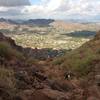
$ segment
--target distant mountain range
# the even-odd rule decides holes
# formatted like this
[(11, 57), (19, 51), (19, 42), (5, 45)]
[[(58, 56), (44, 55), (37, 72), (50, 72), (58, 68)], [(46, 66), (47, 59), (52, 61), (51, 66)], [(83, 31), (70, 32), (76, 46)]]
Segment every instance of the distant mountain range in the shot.
[(47, 19), (34, 19), (22, 20), (8, 19), (4, 18), (0, 18), (0, 25), (2, 26), (3, 25), (7, 25), (8, 23), (8, 26), (13, 25), (28, 25), (33, 26), (46, 27), (51, 26), (55, 28), (56, 29), (61, 29), (59, 30), (63, 29), (69, 31), (73, 31), (71, 30), (76, 31), (80, 31), (84, 30), (91, 31), (96, 31), (100, 30), (100, 23), (98, 22), (99, 23), (93, 22), (89, 22), (85, 23), (84, 21), (84, 23), (82, 22), (72, 21), (74, 20), (70, 21), (72, 20), (67, 21), (61, 20)]
[(0, 22), (3, 22), (11, 24), (14, 24), (25, 25), (23, 24), (28, 25), (34, 25), (37, 26), (35, 25), (40, 26), (50, 26), (48, 25), (56, 20), (50, 19), (36, 19), (22, 20), (14, 20), (2, 18), (0, 18)]

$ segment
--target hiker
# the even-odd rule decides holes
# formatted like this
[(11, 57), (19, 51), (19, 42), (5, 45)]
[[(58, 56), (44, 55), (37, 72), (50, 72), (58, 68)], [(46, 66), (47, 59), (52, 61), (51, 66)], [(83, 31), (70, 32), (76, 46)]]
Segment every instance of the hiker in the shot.
[(66, 72), (64, 76), (66, 80), (67, 78), (69, 81), (72, 77), (73, 76), (75, 75), (70, 71), (69, 71), (67, 72)]

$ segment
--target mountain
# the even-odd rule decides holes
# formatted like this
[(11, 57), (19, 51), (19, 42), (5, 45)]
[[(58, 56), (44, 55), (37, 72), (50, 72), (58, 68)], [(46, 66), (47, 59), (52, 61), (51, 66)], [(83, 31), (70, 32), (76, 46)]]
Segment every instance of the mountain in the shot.
[(33, 25), (44, 26), (50, 26), (48, 25), (56, 20), (50, 19), (30, 19), (28, 20), (23, 22), (23, 24)]
[(44, 27), (51, 26), (56, 29), (58, 30), (73, 31), (84, 31), (82, 30), (87, 31), (91, 31), (89, 30), (94, 31), (99, 31), (100, 23), (88, 23), (74, 22), (65, 21), (61, 20), (47, 19), (33, 19), (23, 20), (19, 20), (15, 19), (17, 20), (11, 19), (0, 18), (0, 23), (4, 23), (3, 22), (6, 24), (17, 25), (23, 25), (38, 26), (43, 26)]
[(89, 32), (89, 30), (93, 31), (94, 30), (99, 31), (100, 23), (86, 23), (75, 21), (77, 22), (69, 21), (56, 20), (50, 24), (52, 26), (57, 29), (61, 29), (59, 30), (63, 29), (69, 31), (79, 31), (84, 30), (84, 31), (88, 30)]
[[(67, 84), (67, 86), (63, 86), (63, 83), (59, 84), (59, 82), (54, 81), (56, 80), (51, 79), (46, 75), (44, 71), (46, 71), (42, 67), (43, 62), (34, 58), (34, 59), (30, 57), (25, 54), (24, 55), (24, 50), (27, 49), (16, 45), (14, 41), (10, 38), (5, 36), (1, 33), (0, 34), (0, 99), (3, 100), (57, 100), (59, 97), (59, 100), (63, 100), (61, 99), (64, 98), (64, 100), (66, 100), (71, 97), (63, 91), (70, 91), (66, 89), (68, 88), (66, 87), (72, 88), (70, 87), (74, 87)], [(35, 51), (36, 52), (38, 52), (37, 48)], [(32, 50), (31, 47), (30, 50)], [(44, 52), (43, 50), (42, 53)], [(69, 96), (66, 96), (67, 95)]]
[(30, 4), (29, 0), (0, 0), (0, 6), (17, 6), (30, 5)]
[(52, 19), (36, 19), (22, 20), (14, 20), (10, 19), (0, 18), (0, 22), (5, 22), (11, 24), (24, 25), (28, 25), (41, 26), (49, 26), (50, 22), (51, 23), (55, 21)]
[(15, 20), (8, 19), (2, 18), (0, 18), (0, 22), (3, 23), (4, 22), (8, 24), (17, 24), (20, 23)]
[[(79, 48), (75, 50), (67, 52), (64, 56), (51, 58), (47, 57), (45, 60), (41, 59), (31, 58), (33, 57), (26, 55), (30, 53), (29, 52), (36, 52), (40, 54), (38, 49), (34, 49), (36, 50), (30, 48), (27, 50), (30, 51), (26, 53), (27, 48), (24, 48), (20, 46), (16, 45), (15, 41), (10, 38), (5, 36), (1, 33), (0, 34), (0, 99), (3, 100), (59, 100), (99, 100), (100, 98), (100, 90), (99, 92), (100, 84), (100, 32), (98, 32), (96, 36), (91, 40)], [(40, 52), (43, 53), (44, 51)]]
[[(79, 86), (79, 84), (80, 84), (84, 90), (87, 95), (88, 96), (84, 99), (83, 100), (95, 100), (95, 99), (99, 100), (100, 98), (100, 30), (98, 33), (97, 31), (97, 35), (94, 38), (77, 49), (67, 53), (65, 55), (61, 57), (56, 58), (52, 63), (53, 63), (53, 67), (54, 65), (56, 70), (58, 67), (60, 71), (56, 72), (57, 73), (59, 73), (58, 77), (61, 77), (62, 73), (61, 71), (62, 69), (64, 74), (65, 72), (65, 78), (67, 79), (71, 78), (71, 79), (74, 85), (75, 82), (79, 82), (79, 81), (81, 82), (77, 85)], [(76, 100), (81, 100), (83, 99), (77, 99)], [(55, 73), (53, 73), (51, 74), (54, 76), (53, 74)], [(56, 77), (54, 78), (57, 78), (57, 74)], [(54, 70), (51, 71), (54, 72)], [(48, 69), (49, 70), (52, 68)], [(76, 99), (74, 98), (74, 100)], [(89, 99), (86, 99), (87, 98)]]
[(88, 79), (90, 78), (89, 82), (90, 81), (92, 80), (93, 81), (95, 76), (100, 75), (100, 30), (95, 37), (93, 38), (95, 39), (93, 39), (88, 42), (87, 42), (83, 45), (77, 49), (65, 54), (65, 55), (59, 58), (55, 59), (53, 63), (56, 64), (62, 68), (67, 71), (72, 71), (70, 72), (75, 73), (76, 77), (81, 77), (79, 78), (86, 77)]

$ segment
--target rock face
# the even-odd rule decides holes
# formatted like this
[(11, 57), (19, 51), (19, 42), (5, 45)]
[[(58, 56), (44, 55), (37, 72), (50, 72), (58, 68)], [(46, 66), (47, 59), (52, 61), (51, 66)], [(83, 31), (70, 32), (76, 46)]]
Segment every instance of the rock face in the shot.
[(0, 0), (0, 6), (19, 6), (30, 5), (30, 4), (29, 0)]

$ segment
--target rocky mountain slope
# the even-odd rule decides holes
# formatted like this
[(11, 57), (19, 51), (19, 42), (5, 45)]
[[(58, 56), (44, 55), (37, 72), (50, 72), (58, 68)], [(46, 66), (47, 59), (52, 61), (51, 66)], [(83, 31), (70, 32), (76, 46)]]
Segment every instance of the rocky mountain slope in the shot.
[[(65, 56), (58, 58), (54, 60), (53, 64), (60, 68), (61, 71), (61, 69), (66, 72), (65, 77), (66, 79), (66, 73), (68, 76), (68, 72), (70, 74), (70, 78), (76, 78), (81, 81), (82, 80), (86, 82), (84, 83), (83, 81), (82, 86), (83, 84), (85, 88), (86, 87), (88, 91), (87, 92), (87, 93), (93, 91), (91, 92), (95, 91), (94, 92), (96, 95), (97, 93), (99, 98), (96, 100), (99, 100), (100, 98), (100, 32), (98, 32), (96, 36), (91, 40), (83, 45), (79, 48), (70, 52), (70, 53), (65, 54)], [(93, 89), (94, 87), (94, 89), (95, 90), (90, 90)], [(93, 99), (94, 100), (95, 100), (95, 98)], [(88, 99), (91, 100), (92, 100), (92, 99)], [(86, 98), (85, 100), (87, 100)]]
[(54, 61), (54, 63), (59, 65), (68, 70), (68, 69), (73, 71), (74, 73), (74, 70), (76, 74), (77, 72), (77, 76), (78, 74), (80, 78), (80, 76), (84, 76), (90, 74), (92, 71), (93, 73), (94, 71), (96, 75), (97, 71), (96, 73), (95, 71), (95, 68), (98, 67), (98, 69), (96, 70), (100, 71), (99, 69), (100, 67), (100, 32), (98, 32), (96, 36), (95, 35), (94, 39), (91, 40), (83, 45), (77, 49), (70, 52), (71, 53), (66, 54), (62, 57), (58, 58)]
[[(24, 51), (27, 49), (16, 45), (14, 41), (10, 38), (9, 37), (5, 37), (1, 32), (0, 34), (0, 100), (99, 100), (100, 98), (100, 92), (99, 88), (100, 84), (98, 80), (99, 80), (100, 59), (100, 33), (97, 34), (94, 39), (88, 42), (78, 49), (67, 54), (66, 55), (59, 58), (47, 58), (44, 60), (38, 59), (34, 59), (27, 55), (28, 52)], [(30, 49), (28, 50), (32, 50), (34, 49)], [(38, 50), (34, 51), (37, 52), (37, 51)]]

